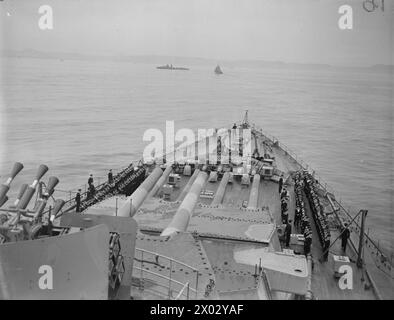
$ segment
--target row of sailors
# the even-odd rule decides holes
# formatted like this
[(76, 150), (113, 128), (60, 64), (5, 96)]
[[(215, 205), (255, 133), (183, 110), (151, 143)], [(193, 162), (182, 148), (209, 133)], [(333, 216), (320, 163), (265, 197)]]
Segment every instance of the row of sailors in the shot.
[(283, 185), (284, 181), (283, 180), (283, 173), (280, 177), (279, 182), (279, 190), (281, 205), (281, 217), (282, 221), (284, 224), (288, 224), (288, 211), (289, 193), (287, 190), (286, 186)]
[(281, 205), (281, 215), (282, 223), (287, 225), (286, 226), (284, 232), (285, 242), (287, 248), (288, 246), (289, 248), (292, 229), (291, 224), (292, 221), (288, 219), (288, 208), (289, 194), (287, 190), (286, 186), (283, 186), (283, 173), (280, 177), (279, 182), (279, 190)]
[(295, 200), (296, 204), (295, 213), (295, 225), (301, 232), (304, 236), (304, 253), (307, 257), (311, 250), (312, 238), (312, 231), (310, 222), (305, 210), (305, 205), (303, 200), (303, 196), (302, 192), (304, 188), (304, 183), (299, 171), (297, 172), (294, 179), (295, 181)]
[(330, 233), (328, 225), (316, 191), (315, 181), (309, 173), (298, 171), (294, 177), (295, 183), (295, 196), (296, 200), (295, 219), (295, 224), (301, 231), (304, 235), (305, 240), (304, 245), (304, 249), (306, 256), (310, 251), (310, 246), (312, 242), (312, 234), (310, 221), (305, 211), (305, 205), (303, 199), (303, 190), (308, 197), (313, 216), (315, 220), (319, 235), (323, 248), (324, 255), (322, 260), (327, 261), (329, 252), (330, 242)]
[(328, 223), (325, 215), (323, 206), (320, 203), (319, 197), (317, 193), (317, 188), (315, 179), (308, 173), (304, 174), (305, 187), (304, 189), (307, 195), (315, 222), (320, 240), (322, 244), (324, 254), (323, 258), (326, 262), (328, 258), (328, 252), (330, 245), (330, 231)]

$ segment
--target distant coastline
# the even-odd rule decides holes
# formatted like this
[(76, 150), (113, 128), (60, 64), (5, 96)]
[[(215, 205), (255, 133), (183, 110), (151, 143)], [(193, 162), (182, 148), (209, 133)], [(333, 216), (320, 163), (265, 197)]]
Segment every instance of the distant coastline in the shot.
[[(63, 52), (45, 52), (34, 50), (11, 51), (4, 50), (0, 52), (0, 57), (19, 58), (57, 59), (62, 60), (98, 61), (128, 62), (133, 63), (158, 64), (159, 65), (167, 61), (172, 61), (177, 64), (190, 65), (212, 66), (217, 64), (218, 59), (203, 58), (195, 57), (168, 56), (164, 55), (108, 55), (86, 54)], [(221, 64), (229, 68), (236, 67), (259, 68), (264, 67), (287, 68), (298, 69), (296, 68), (323, 69), (331, 69), (329, 68), (341, 69), (368, 70), (382, 72), (394, 72), (394, 65), (379, 64), (364, 66), (345, 66), (325, 64), (284, 62), (282, 61), (250, 60), (244, 59), (238, 60), (219, 59)]]

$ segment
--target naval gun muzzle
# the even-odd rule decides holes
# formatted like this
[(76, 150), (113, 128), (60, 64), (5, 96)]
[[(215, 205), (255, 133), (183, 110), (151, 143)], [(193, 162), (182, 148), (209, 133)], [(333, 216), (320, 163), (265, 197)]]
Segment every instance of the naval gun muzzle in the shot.
[(15, 162), (12, 169), (10, 174), (6, 182), (1, 185), (0, 186), (0, 208), (8, 199), (8, 197), (7, 196), (7, 200), (5, 200), (7, 192), (9, 191), (11, 183), (17, 175), (23, 168), (23, 164), (19, 163), (20, 162)]
[(48, 170), (48, 167), (45, 165), (40, 165), (37, 171), (36, 176), (33, 182), (30, 186), (28, 186), (19, 202), (16, 207), (16, 209), (26, 209), (26, 208), (34, 194), (36, 190), (36, 188), (40, 180), (45, 174)]
[(52, 196), (55, 190), (56, 185), (59, 183), (59, 179), (57, 177), (53, 176), (49, 177), (48, 183), (46, 187), (46, 194), (42, 195), (48, 197)]

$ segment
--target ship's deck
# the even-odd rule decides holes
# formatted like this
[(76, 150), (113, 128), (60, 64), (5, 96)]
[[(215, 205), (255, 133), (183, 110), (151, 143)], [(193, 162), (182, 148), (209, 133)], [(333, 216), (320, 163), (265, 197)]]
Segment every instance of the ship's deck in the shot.
[[(136, 246), (142, 249), (156, 252), (195, 267), (201, 274), (201, 280), (198, 285), (199, 290), (203, 290), (211, 278), (215, 281), (215, 291), (211, 298), (216, 299), (258, 299), (255, 277), (255, 270), (253, 266), (241, 263), (234, 258), (236, 252), (267, 247), (280, 252), (282, 247), (275, 227), (281, 224), (280, 199), (277, 182), (261, 178), (256, 209), (247, 208), (252, 185), (246, 186), (241, 184), (241, 180), (237, 178), (227, 184), (224, 196), (219, 206), (212, 206), (212, 198), (200, 197), (191, 218), (186, 231), (168, 241), (159, 235), (170, 223), (183, 199), (182, 192), (191, 177), (180, 174), (180, 185), (174, 189), (170, 200), (164, 200), (159, 191), (156, 196), (145, 199), (135, 216), (139, 226), (140, 232)], [(334, 278), (334, 269), (332, 254), (342, 255), (339, 239), (331, 248), (328, 262), (320, 262), (319, 258), (323, 255), (307, 199), (305, 199), (307, 213), (312, 223), (313, 240), (312, 247), (313, 264), (312, 283), (313, 296), (317, 299), (375, 299), (376, 296), (371, 288), (367, 289), (369, 283), (366, 276), (355, 265), (355, 253), (348, 247), (348, 254), (352, 261), (353, 277), (353, 290), (341, 290), (338, 284), (338, 279)], [(287, 177), (301, 168), (299, 164), (278, 146), (272, 145), (266, 152), (275, 158), (275, 167)], [(126, 201), (126, 197), (112, 197), (88, 209), (86, 213), (117, 215), (117, 208), (121, 208)], [(289, 208), (289, 218), (294, 221), (295, 201), (294, 186), (290, 177), (286, 182), (290, 193)], [(215, 195), (221, 180), (214, 182), (206, 182), (202, 190)], [(174, 278), (182, 282), (185, 278), (185, 273), (179, 270), (172, 273)], [(338, 237), (339, 231), (335, 227), (331, 231), (331, 243)], [(163, 268), (153, 267), (158, 272), (168, 272), (168, 266)], [(289, 298), (286, 294), (274, 293), (275, 298)], [(265, 148), (263, 142), (259, 141), (259, 149)], [(293, 234), (297, 231), (292, 225)]]

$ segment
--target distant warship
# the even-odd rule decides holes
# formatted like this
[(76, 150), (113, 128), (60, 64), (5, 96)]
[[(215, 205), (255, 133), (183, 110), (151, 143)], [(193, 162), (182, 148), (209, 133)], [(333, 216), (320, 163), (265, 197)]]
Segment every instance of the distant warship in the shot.
[(155, 67), (158, 69), (169, 70), (189, 70), (189, 68), (181, 67), (175, 67), (171, 64), (172, 65), (167, 64), (167, 65)]
[(217, 65), (214, 71), (216, 75), (217, 74), (223, 74), (223, 73), (219, 65)]

